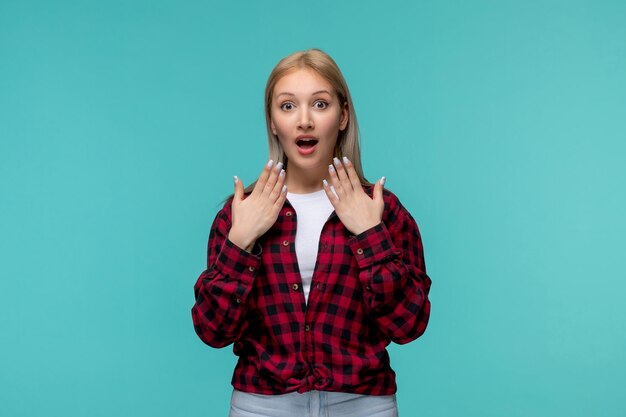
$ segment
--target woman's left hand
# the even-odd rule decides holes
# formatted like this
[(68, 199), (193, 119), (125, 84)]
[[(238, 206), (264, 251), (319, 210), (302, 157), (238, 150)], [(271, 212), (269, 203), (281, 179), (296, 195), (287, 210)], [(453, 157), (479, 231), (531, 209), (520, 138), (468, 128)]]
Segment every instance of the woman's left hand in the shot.
[[(372, 199), (365, 193), (352, 163), (344, 156), (343, 163), (337, 158), (333, 158), (334, 165), (329, 165), (330, 185), (325, 179), (323, 183), (326, 194), (334, 208), (337, 215), (347, 229), (356, 236), (381, 222), (384, 208), (383, 193), (384, 177), (375, 183)], [(331, 184), (334, 189), (335, 193), (330, 189)]]

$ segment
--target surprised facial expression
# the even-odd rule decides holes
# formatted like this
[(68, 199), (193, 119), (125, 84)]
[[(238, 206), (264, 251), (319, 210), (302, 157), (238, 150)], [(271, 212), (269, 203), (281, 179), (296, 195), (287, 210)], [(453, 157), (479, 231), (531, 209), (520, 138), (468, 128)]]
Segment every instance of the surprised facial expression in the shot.
[(339, 132), (347, 128), (348, 120), (348, 110), (347, 103), (340, 103), (337, 95), (331, 84), (315, 71), (310, 69), (298, 69), (288, 73), (278, 80), (274, 87), (271, 108), (271, 128), (278, 139), (289, 161), (290, 166), (296, 165), (300, 168), (318, 167), (330, 163)]

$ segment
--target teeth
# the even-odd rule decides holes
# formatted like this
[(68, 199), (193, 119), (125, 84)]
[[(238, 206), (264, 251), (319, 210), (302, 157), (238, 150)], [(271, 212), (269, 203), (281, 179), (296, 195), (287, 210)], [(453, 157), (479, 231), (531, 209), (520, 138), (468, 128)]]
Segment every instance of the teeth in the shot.
[(317, 144), (318, 140), (314, 138), (300, 138), (302, 139), (298, 139), (296, 143), (298, 147), (305, 147), (305, 144), (307, 148), (311, 146), (315, 146)]

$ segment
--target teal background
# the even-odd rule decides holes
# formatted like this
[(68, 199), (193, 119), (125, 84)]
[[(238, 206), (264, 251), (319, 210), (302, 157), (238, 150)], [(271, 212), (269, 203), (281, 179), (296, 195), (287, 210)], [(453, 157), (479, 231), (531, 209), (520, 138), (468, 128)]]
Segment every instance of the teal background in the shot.
[(226, 416), (235, 357), (230, 347), (218, 350), (205, 346), (194, 334), (190, 313), (195, 280), (205, 266), (208, 231), (221, 199), (232, 190), (232, 174), (250, 184), (267, 158), (262, 94), (268, 74), (280, 58), (296, 50), (319, 47), (335, 58), (349, 83), (360, 123), (366, 176), (373, 180), (382, 175), (420, 224), (428, 272), (433, 281), (431, 322), (425, 336), (410, 344), (390, 348), (399, 383), (398, 399), (401, 416), (624, 416), (626, 407), (620, 396), (626, 385), (626, 287), (624, 270), (626, 111), (626, 2), (617, 1), (414, 1), (410, 2), (176, 1), (0, 1), (0, 416)]

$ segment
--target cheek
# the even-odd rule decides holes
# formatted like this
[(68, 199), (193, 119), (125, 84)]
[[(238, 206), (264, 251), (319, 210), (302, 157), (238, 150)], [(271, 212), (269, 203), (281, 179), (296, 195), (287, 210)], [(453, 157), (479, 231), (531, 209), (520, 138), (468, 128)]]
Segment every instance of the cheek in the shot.
[(282, 117), (278, 116), (278, 117), (273, 118), (273, 122), (275, 129), (279, 134), (286, 131), (288, 127), (288, 124), (284, 117)]
[(326, 134), (331, 136), (335, 139), (337, 134), (338, 136), (340, 124), (340, 120), (336, 117), (332, 116), (319, 121), (318, 125)]
[(288, 149), (293, 145), (288, 139), (286, 135), (283, 135), (283, 134), (280, 129), (277, 128), (278, 140), (279, 143), (283, 150)]
[(282, 147), (288, 146), (289, 144), (290, 133), (280, 126), (276, 124), (276, 134), (278, 138), (278, 140)]

